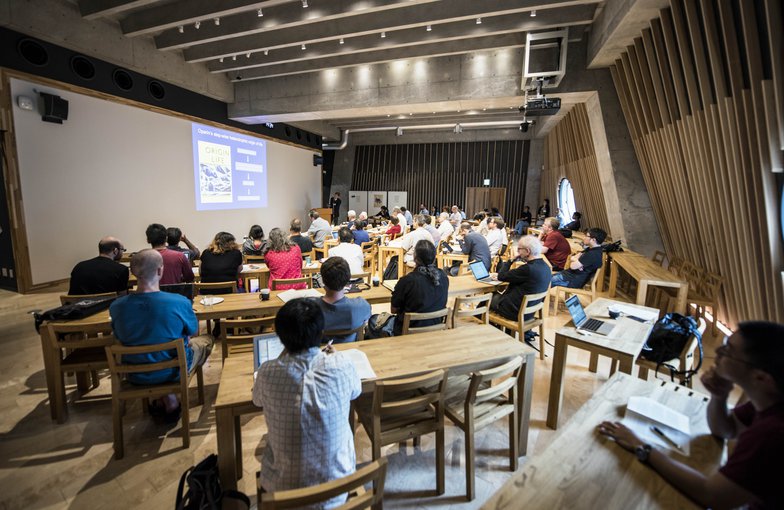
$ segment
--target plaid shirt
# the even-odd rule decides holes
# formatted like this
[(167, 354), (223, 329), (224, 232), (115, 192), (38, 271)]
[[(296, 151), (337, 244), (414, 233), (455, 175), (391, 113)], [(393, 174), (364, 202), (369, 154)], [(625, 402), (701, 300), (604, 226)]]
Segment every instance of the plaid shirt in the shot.
[[(356, 467), (354, 441), (348, 419), (350, 402), (361, 394), (361, 381), (351, 361), (340, 353), (325, 355), (317, 346), (296, 354), (282, 353), (279, 358), (266, 362), (260, 367), (253, 389), (253, 402), (264, 409), (268, 429), (267, 444), (261, 459), (261, 485), (269, 492), (307, 487), (346, 476), (354, 472)], [(346, 498), (337, 498), (338, 505)]]

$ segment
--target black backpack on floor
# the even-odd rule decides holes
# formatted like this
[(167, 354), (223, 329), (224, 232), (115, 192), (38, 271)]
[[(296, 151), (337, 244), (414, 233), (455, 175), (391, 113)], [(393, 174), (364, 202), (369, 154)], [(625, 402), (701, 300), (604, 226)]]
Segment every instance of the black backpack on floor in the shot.
[[(702, 340), (697, 323), (694, 318), (675, 313), (668, 313), (655, 324), (648, 339), (641, 352), (640, 357), (647, 360), (657, 363), (657, 373), (661, 366), (667, 367), (673, 380), (676, 375), (685, 377), (687, 381), (699, 371), (703, 358), (703, 351)], [(692, 335), (696, 336), (699, 353), (699, 357), (693, 369), (680, 371), (665, 362), (679, 357)]]
[[(181, 478), (178, 489), (175, 510), (221, 510), (224, 499), (233, 499), (237, 504), (232, 508), (250, 508), (250, 499), (244, 494), (234, 490), (221, 490), (217, 455), (211, 454), (197, 465), (190, 468), (184, 472)], [(186, 481), (188, 486), (187, 492), (184, 492)]]

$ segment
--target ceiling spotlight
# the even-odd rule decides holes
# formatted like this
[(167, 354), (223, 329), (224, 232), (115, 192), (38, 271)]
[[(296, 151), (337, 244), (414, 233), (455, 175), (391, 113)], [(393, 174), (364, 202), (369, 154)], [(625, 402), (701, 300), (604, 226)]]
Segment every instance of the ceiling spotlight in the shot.
[(267, 49), (264, 50), (264, 54), (266, 57), (269, 53), (269, 50)]
[(432, 32), (432, 26), (428, 24), (426, 28), (426, 31), (430, 32), (431, 30)]
[(183, 32), (184, 34), (184, 27), (185, 26), (182, 25), (178, 26), (178, 32), (182, 34)]
[(529, 124), (528, 122), (524, 122), (520, 124), (519, 129), (520, 131), (524, 133), (528, 132)]
[(487, 109), (488, 108), (483, 108), (483, 111), (486, 111)]
[(260, 7), (257, 11), (257, 17), (263, 17), (263, 11)]
[(306, 45), (303, 43), (301, 46), (301, 50), (306, 50)]
[(251, 52), (249, 52), (246, 54), (246, 58), (248, 58), (248, 60), (251, 56)]
[(217, 26), (221, 25), (220, 24), (220, 19), (221, 18), (218, 17), (214, 18), (214, 24)]
[(390, 114), (387, 114), (387, 118), (391, 117), (390, 116)]
[(413, 114), (414, 113), (409, 113), (409, 116), (412, 116)]
[(380, 37), (382, 38), (386, 38), (386, 34), (383, 30)]
[(532, 10), (530, 14), (531, 17), (536, 17), (536, 10)]
[(454, 129), (454, 133), (458, 134), (462, 133), (463, 129), (461, 125), (459, 123), (455, 125)]
[(234, 55), (232, 57), (233, 62), (234, 61), (236, 61), (236, 57), (238, 56)]
[(302, 0), (302, 7), (304, 8), (308, 8), (308, 1), (306, 0)]
[(195, 22), (194, 27), (197, 29), (201, 28), (200, 27), (200, 21), (196, 21), (198, 22)]
[(223, 63), (224, 61), (224, 57), (220, 57), (219, 60), (220, 63)]
[(344, 44), (344, 39), (341, 37), (339, 41), (339, 45), (340, 43), (341, 45)]
[(476, 19), (476, 23), (477, 25), (481, 25), (482, 23), (482, 18), (480, 17)]
[(403, 131), (402, 127), (397, 127), (396, 132), (396, 136), (401, 136), (403, 135)]

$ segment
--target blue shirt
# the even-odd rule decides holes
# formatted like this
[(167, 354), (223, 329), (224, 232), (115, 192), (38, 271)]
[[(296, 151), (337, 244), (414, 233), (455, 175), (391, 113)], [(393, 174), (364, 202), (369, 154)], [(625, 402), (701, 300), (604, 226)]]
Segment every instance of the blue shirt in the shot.
[(411, 213), (409, 212), (411, 211), (406, 210), (404, 214), (406, 221), (408, 225), (412, 225), (413, 223), (413, 218)]
[(360, 245), (365, 242), (369, 242), (370, 238), (368, 232), (364, 230), (354, 230), (353, 232), (354, 240), (355, 244)]
[[(331, 304), (326, 302), (320, 298), (316, 299), (324, 315), (325, 320), (324, 331), (337, 330), (345, 330), (358, 328), (363, 322), (368, 321), (371, 315), (371, 306), (364, 298), (349, 298), (345, 297)], [(335, 343), (352, 342), (356, 340), (356, 333), (346, 337), (333, 339)], [(325, 342), (333, 338), (324, 338)]]
[[(130, 294), (119, 298), (110, 305), (110, 313), (113, 331), (118, 340), (125, 346), (155, 345), (184, 337), (187, 362), (189, 370), (192, 365), (193, 354), (188, 341), (190, 336), (198, 333), (198, 321), (192, 309), (192, 303), (186, 298), (177, 294), (162, 292)], [(129, 381), (136, 384), (156, 384), (180, 379), (178, 369), (173, 368), (128, 375)], [(166, 361), (176, 358), (176, 350), (145, 354), (124, 356), (123, 363), (140, 364)]]

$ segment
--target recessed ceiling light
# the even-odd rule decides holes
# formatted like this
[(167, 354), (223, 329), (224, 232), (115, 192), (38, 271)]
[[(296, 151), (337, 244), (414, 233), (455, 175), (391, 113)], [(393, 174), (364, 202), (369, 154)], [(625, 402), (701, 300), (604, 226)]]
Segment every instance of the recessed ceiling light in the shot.
[(432, 114), (433, 114), (437, 113), (433, 111)]
[(246, 58), (248, 58), (248, 60), (251, 56), (251, 52), (249, 52), (246, 54)]
[(233, 62), (234, 61), (236, 61), (236, 57), (238, 56), (234, 55), (232, 57)]
[(266, 57), (269, 53), (269, 50), (267, 49), (264, 50), (264, 54)]
[(302, 0), (302, 7), (304, 8), (308, 8), (308, 1), (306, 0)]
[(220, 63), (223, 63), (224, 61), (224, 57), (220, 57), (219, 60)]
[(195, 22), (194, 27), (197, 29), (201, 28), (200, 27), (200, 21), (196, 21), (198, 22)]
[(184, 27), (185, 26), (181, 25), (177, 27), (179, 28), (178, 29), (179, 33), (184, 33)]
[(536, 15), (536, 10), (532, 10), (530, 14), (531, 17), (536, 17), (537, 13)]
[(476, 19), (476, 24), (478, 25), (482, 24), (482, 18), (480, 17)]
[(387, 114), (388, 119), (390, 116), (390, 114)]
[(218, 17), (214, 18), (214, 24), (217, 26), (221, 25), (220, 24), (220, 19), (221, 18)]
[(412, 116), (413, 114), (414, 113), (409, 113), (409, 116)]
[(340, 43), (341, 45), (344, 44), (344, 39), (341, 37), (339, 41), (339, 45)]
[(483, 108), (483, 111), (486, 111), (487, 109), (488, 108)]
[(302, 51), (303, 50), (306, 50), (306, 45), (303, 43), (301, 46)]
[(381, 37), (380, 35), (381, 38), (386, 38), (386, 34), (383, 30), (381, 33)]
[(263, 15), (263, 11), (260, 7), (257, 11), (257, 17), (263, 17), (264, 13)]
[(432, 26), (428, 24), (426, 28), (426, 29), (428, 32), (432, 31)]

